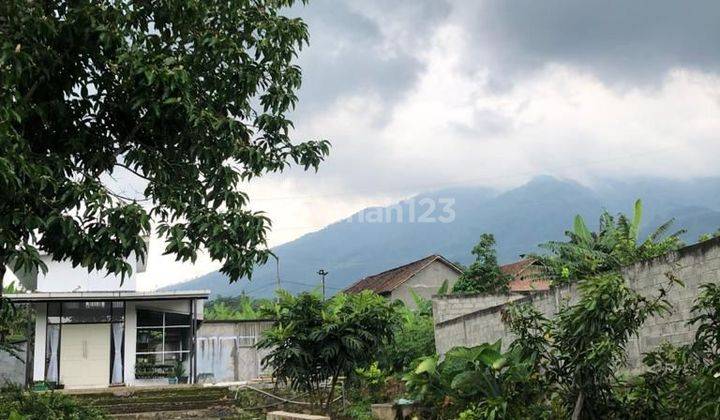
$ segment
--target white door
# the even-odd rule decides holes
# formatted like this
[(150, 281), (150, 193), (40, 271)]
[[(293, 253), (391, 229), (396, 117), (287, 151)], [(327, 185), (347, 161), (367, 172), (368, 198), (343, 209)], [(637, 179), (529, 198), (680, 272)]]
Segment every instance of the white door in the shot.
[(60, 365), (60, 381), (67, 388), (100, 387), (105, 387), (109, 385), (110, 365), (110, 324), (66, 324), (61, 326)]

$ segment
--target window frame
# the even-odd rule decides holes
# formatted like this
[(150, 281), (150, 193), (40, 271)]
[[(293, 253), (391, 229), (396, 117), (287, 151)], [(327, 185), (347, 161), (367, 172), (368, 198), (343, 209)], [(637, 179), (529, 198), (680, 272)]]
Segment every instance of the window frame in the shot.
[[(140, 332), (144, 330), (162, 330), (161, 351), (136, 351), (136, 364), (138, 356), (155, 355), (160, 355), (160, 363), (163, 364), (166, 362), (165, 357), (166, 355), (173, 354), (180, 355), (181, 358), (183, 354), (191, 354), (190, 345), (187, 345), (187, 349), (183, 349), (183, 340), (180, 341), (180, 350), (166, 350), (166, 329), (187, 329), (188, 336), (185, 340), (190, 341), (191, 327), (192, 321), (189, 314), (180, 313), (169, 311), (159, 311), (150, 309), (138, 308), (138, 319), (139, 317), (139, 312), (142, 311), (153, 312), (162, 314), (162, 325), (136, 326), (136, 339)], [(188, 317), (188, 325), (167, 325), (166, 314), (169, 313), (181, 315)]]

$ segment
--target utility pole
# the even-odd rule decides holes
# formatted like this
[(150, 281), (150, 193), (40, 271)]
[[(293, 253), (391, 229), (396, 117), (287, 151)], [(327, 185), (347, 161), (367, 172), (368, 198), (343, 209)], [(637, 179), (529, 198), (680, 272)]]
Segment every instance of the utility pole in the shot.
[(324, 301), (326, 298), (325, 275), (329, 274), (329, 273), (323, 269), (320, 269), (317, 274), (321, 276), (322, 289), (323, 299)]
[(279, 258), (278, 256), (274, 254), (269, 254), (272, 255), (276, 260), (276, 299), (280, 300), (279, 299), (279, 295), (277, 293), (281, 288), (280, 275)]
[(276, 260), (276, 283), (277, 289), (278, 291), (281, 289), (280, 276), (279, 259), (280, 258), (276, 256), (275, 258)]

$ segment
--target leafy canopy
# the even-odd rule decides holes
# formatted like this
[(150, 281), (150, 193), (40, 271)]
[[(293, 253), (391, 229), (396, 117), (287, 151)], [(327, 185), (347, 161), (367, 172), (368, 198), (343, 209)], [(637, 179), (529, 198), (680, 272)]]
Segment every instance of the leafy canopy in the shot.
[(472, 250), (475, 260), (471, 265), (465, 268), (453, 287), (453, 293), (507, 293), (509, 290), (508, 282), (510, 277), (501, 272), (497, 260), (494, 235), (483, 233), (479, 241)]
[[(667, 291), (661, 287), (656, 296), (646, 297), (631, 289), (618, 273), (609, 273), (586, 279), (578, 283), (580, 298), (577, 303), (562, 307), (554, 317), (547, 319), (530, 304), (512, 306), (505, 316), (510, 329), (518, 338), (510, 347), (538, 360), (536, 370), (543, 373), (544, 388), (548, 397), (554, 395), (559, 399), (558, 403), (567, 415), (574, 413), (580, 416), (575, 418), (607, 418), (622, 412), (623, 408), (614, 391), (619, 384), (615, 374), (625, 367), (626, 346), (630, 338), (635, 335), (649, 317), (669, 314), (671, 306), (666, 298)], [(677, 280), (669, 277), (670, 287)]]
[[(395, 329), (393, 339), (382, 347), (377, 359), (379, 368), (390, 374), (397, 374), (406, 372), (417, 359), (431, 355), (435, 353), (435, 347), (434, 324), (432, 310), (432, 302), (428, 299), (423, 298), (411, 290), (411, 294), (415, 304), (414, 308), (409, 307), (399, 300), (395, 302), (393, 307), (400, 321), (395, 324)], [(447, 287), (447, 281), (438, 293)]]
[(205, 319), (214, 320), (250, 320), (261, 319), (263, 315), (261, 307), (270, 304), (269, 299), (253, 299), (251, 296), (244, 294), (234, 297), (219, 297), (206, 304), (204, 310), (204, 315)]
[[(41, 250), (88, 268), (126, 274), (132, 269), (125, 260), (133, 254), (144, 257), (147, 248), (141, 237), (150, 233), (152, 218), (157, 224), (156, 234), (165, 240), (165, 251), (184, 261), (195, 261), (199, 249), (205, 248), (213, 260), (224, 262), (221, 271), (234, 280), (251, 273), (254, 264), (266, 262), (265, 236), (270, 222), (264, 214), (248, 210), (249, 197), (238, 189), (244, 182), (295, 163), (307, 169), (317, 167), (330, 150), (327, 141), (292, 142), (289, 134), (293, 126), (287, 115), (296, 105), (302, 71), (293, 63), (299, 51), (308, 41), (308, 30), (302, 20), (281, 15), (295, 0), (175, 0), (158, 2), (101, 0), (49, 1), (8, 0), (0, 2), (0, 197), (0, 269), (12, 262), (16, 269), (44, 267), (37, 254)], [(110, 177), (122, 177), (141, 186), (142, 197), (125, 197), (108, 187)]]
[(433, 408), (427, 416), (433, 418), (457, 418), (458, 414), (467, 409), (483, 413), (479, 418), (531, 418), (530, 413), (524, 410), (530, 406), (522, 404), (532, 399), (535, 392), (530, 386), (534, 363), (533, 359), (525, 356), (517, 348), (506, 353), (501, 352), (501, 341), (491, 344), (483, 344), (473, 347), (456, 347), (448, 351), (441, 362), (436, 355), (423, 358), (404, 378), (408, 391), (412, 397)]
[[(392, 306), (383, 298), (369, 291), (356, 294), (339, 294), (327, 301), (317, 294), (305, 293), (296, 296), (280, 290), (278, 304), (265, 308), (265, 315), (276, 322), (266, 332), (257, 347), (270, 350), (261, 363), (272, 368), (273, 374), (278, 381), (289, 385), (292, 389), (308, 393), (311, 403), (328, 411), (333, 400), (334, 387), (339, 376), (350, 376), (357, 368), (367, 368), (374, 360), (382, 345), (392, 339), (397, 319)], [(327, 380), (331, 386), (326, 388), (322, 386)]]
[(574, 220), (573, 229), (565, 232), (569, 240), (565, 242), (551, 241), (539, 246), (550, 253), (536, 256), (549, 270), (552, 277), (559, 280), (579, 280), (598, 274), (617, 271), (623, 266), (658, 256), (679, 248), (683, 245), (680, 237), (685, 231), (681, 230), (668, 234), (673, 223), (672, 219), (659, 226), (643, 240), (639, 239), (642, 220), (642, 201), (636, 200), (631, 218), (624, 214), (613, 216), (605, 210), (601, 215), (597, 232), (590, 231), (581, 215), (577, 215)]
[(697, 328), (693, 342), (687, 345), (676, 347), (667, 343), (657, 350), (646, 354), (643, 361), (649, 368), (640, 378), (627, 399), (635, 410), (632, 414), (635, 418), (680, 418), (703, 419), (720, 417), (720, 285), (712, 283), (701, 285), (701, 291), (692, 308), (693, 316), (688, 324)]

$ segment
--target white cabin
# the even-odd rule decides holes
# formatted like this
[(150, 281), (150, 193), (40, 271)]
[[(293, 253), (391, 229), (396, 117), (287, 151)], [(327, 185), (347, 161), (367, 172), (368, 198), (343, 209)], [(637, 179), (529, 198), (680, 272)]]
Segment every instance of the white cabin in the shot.
[(69, 388), (93, 388), (124, 385), (167, 384), (176, 381), (194, 383), (197, 379), (197, 328), (203, 317), (203, 304), (209, 295), (210, 291), (140, 292), (136, 290), (136, 274), (144, 270), (144, 264), (132, 258), (133, 274), (123, 279), (117, 275), (94, 271), (89, 273), (84, 267), (74, 267), (67, 261), (54, 261), (47, 255), (42, 257), (48, 268), (46, 274), (22, 275), (25, 285), (32, 284), (31, 291), (6, 296), (15, 302), (31, 304), (36, 311), (33, 350), (27, 354), (27, 363), (33, 364), (32, 382), (48, 382), (51, 386)]

